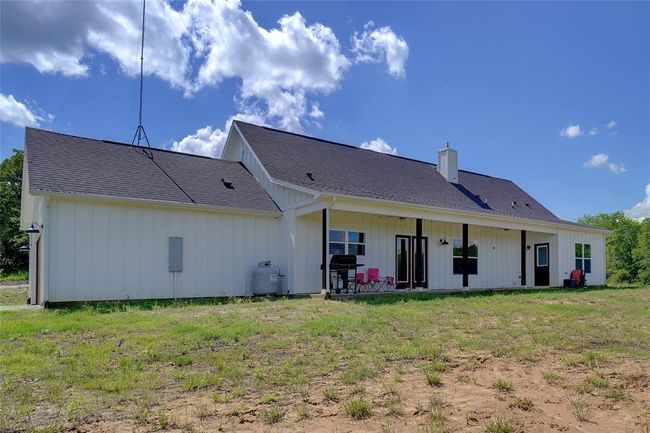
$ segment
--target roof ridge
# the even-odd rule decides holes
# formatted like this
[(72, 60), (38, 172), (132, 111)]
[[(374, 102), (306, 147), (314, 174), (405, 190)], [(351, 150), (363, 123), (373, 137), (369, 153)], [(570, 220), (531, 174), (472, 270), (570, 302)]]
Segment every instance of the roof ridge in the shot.
[(91, 140), (97, 142), (116, 145), (147, 149), (154, 151), (174, 154), (186, 156), (206, 159), (229, 163), (237, 163), (237, 161), (228, 160), (220, 158), (215, 158), (208, 156), (183, 152), (157, 147), (152, 147), (146, 148), (142, 146), (112, 140), (100, 139), (66, 133), (44, 129), (31, 127), (25, 127), (26, 130), (29, 129), (42, 132), (86, 140)]
[[(436, 163), (399, 155), (395, 155), (371, 150), (352, 145), (305, 134), (288, 131), (268, 126), (260, 125), (236, 119), (233, 122), (252, 126), (265, 129), (272, 131), (306, 138), (326, 143), (363, 151), (375, 152), (377, 154), (400, 159), (419, 163), (437, 167)], [(509, 179), (463, 169), (457, 169), (461, 172), (512, 182), (513, 181)]]

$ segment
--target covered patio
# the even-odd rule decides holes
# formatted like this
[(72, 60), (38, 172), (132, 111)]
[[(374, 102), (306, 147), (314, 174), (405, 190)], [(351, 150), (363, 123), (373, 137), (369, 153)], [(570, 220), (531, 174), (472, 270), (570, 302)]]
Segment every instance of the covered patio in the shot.
[[(304, 239), (307, 254), (296, 258), (296, 283), (311, 287), (315, 276), (319, 275), (321, 293), (343, 294), (366, 293), (397, 293), (413, 291), (440, 291), (445, 292), (461, 290), (545, 287), (561, 284), (558, 277), (557, 231), (554, 227), (495, 218), (491, 220), (482, 216), (461, 216), (442, 211), (388, 205), (381, 203), (361, 203), (357, 200), (337, 199), (329, 202), (314, 203), (296, 210), (297, 233), (319, 232), (320, 236)], [(341, 255), (352, 256), (356, 259), (356, 267), (345, 272), (332, 268), (331, 259)], [(370, 281), (369, 270), (377, 270), (380, 278), (380, 284), (355, 284), (357, 272), (363, 274), (366, 282)], [(318, 256), (313, 252), (317, 248)]]

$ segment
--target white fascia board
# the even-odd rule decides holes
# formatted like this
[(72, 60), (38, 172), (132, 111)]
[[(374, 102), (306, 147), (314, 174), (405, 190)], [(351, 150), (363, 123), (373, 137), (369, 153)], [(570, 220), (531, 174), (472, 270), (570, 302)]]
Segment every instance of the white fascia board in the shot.
[[(226, 155), (226, 152), (229, 148), (229, 146), (231, 142), (231, 137), (233, 133), (233, 129), (235, 129), (231, 126), (234, 125), (234, 121), (233, 121), (227, 135), (224, 148), (220, 157), (220, 159), (223, 159), (223, 156)], [(237, 129), (237, 130), (242, 138), (243, 136)]]
[(320, 211), (331, 206), (331, 205), (324, 201), (318, 200), (311, 200), (310, 202), (301, 205), (294, 208), (296, 216), (303, 216), (315, 212)]
[(526, 230), (550, 233), (557, 233), (559, 229), (590, 232), (604, 234), (609, 233), (606, 230), (572, 225), (496, 215), (487, 215), (479, 212), (467, 211), (460, 211), (444, 208), (404, 203), (372, 198), (362, 198), (341, 194), (330, 194), (337, 199), (331, 209), (395, 216), (419, 218), (433, 220), (513, 229)]
[(79, 194), (69, 193), (51, 192), (39, 190), (30, 190), (31, 195), (73, 200), (100, 201), (105, 203), (135, 205), (165, 208), (169, 208), (191, 210), (213, 211), (240, 214), (253, 214), (274, 217), (278, 217), (282, 216), (282, 212), (278, 211), (265, 211), (257, 209), (239, 208), (223, 206), (188, 203), (167, 202), (169, 201), (122, 197), (94, 194)]
[(321, 196), (321, 192), (316, 190), (305, 187), (288, 182), (277, 179), (270, 177), (271, 182), (284, 187), (292, 189), (311, 195), (316, 199)]

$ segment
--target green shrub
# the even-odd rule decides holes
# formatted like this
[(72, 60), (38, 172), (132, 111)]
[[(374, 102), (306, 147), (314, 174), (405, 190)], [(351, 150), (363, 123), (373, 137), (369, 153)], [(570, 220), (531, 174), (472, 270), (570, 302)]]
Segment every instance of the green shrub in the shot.
[(504, 378), (499, 378), (494, 382), (494, 386), (498, 392), (509, 393), (513, 391), (514, 389), (512, 382)]
[(442, 384), (442, 380), (441, 376), (438, 372), (434, 371), (425, 371), (425, 374), (427, 382), (432, 386), (441, 386)]
[(262, 416), (264, 423), (271, 425), (279, 422), (283, 420), (285, 416), (285, 412), (278, 408), (272, 408), (262, 411)]
[(489, 422), (485, 429), (485, 433), (516, 433), (516, 429), (513, 422), (511, 418), (504, 417), (497, 415), (494, 419)]
[(353, 399), (348, 402), (345, 406), (345, 411), (348, 416), (353, 419), (358, 420), (369, 418), (372, 414), (372, 404), (362, 399)]

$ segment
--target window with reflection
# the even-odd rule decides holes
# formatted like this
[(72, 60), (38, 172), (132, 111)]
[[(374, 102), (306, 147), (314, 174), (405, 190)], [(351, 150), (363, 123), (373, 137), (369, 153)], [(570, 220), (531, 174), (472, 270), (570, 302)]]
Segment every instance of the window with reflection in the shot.
[(366, 233), (358, 231), (330, 230), (329, 233), (329, 254), (347, 254), (359, 256), (365, 256), (366, 252)]
[(583, 269), (585, 273), (591, 273), (591, 244), (575, 243), (575, 269)]
[[(463, 262), (463, 243), (461, 239), (454, 239), (452, 245), (453, 267), (453, 274), (463, 274), (464, 269)], [(478, 242), (474, 240), (468, 240), (468, 247), (467, 273), (475, 275), (478, 274)]]

